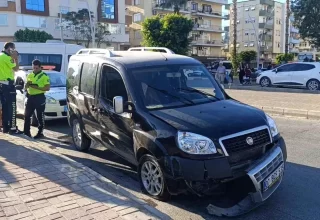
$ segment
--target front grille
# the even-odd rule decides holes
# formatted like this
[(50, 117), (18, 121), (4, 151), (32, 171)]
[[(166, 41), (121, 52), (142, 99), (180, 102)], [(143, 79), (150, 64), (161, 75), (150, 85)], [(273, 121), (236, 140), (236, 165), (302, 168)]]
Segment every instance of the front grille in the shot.
[[(241, 152), (254, 149), (255, 148), (260, 148), (265, 146), (271, 142), (269, 133), (268, 129), (265, 129), (261, 130), (242, 135), (230, 138), (231, 139), (222, 140), (222, 143), (229, 155), (233, 154), (231, 153)], [(253, 141), (253, 142), (252, 146), (247, 143), (247, 138), (248, 138), (251, 137)]]
[(61, 112), (62, 116), (67, 116), (67, 112), (62, 112), (62, 114)]
[(234, 166), (240, 165), (247, 162), (254, 161), (262, 157), (265, 152), (265, 148), (263, 147), (255, 147), (257, 148), (247, 149), (243, 151), (234, 152), (229, 155), (228, 159), (231, 165)]
[(270, 163), (254, 175), (255, 178), (258, 183), (259, 183), (269, 176), (282, 162), (283, 160), (282, 152), (280, 152)]
[(64, 106), (68, 104), (67, 103), (66, 100), (59, 100), (59, 102), (60, 106)]

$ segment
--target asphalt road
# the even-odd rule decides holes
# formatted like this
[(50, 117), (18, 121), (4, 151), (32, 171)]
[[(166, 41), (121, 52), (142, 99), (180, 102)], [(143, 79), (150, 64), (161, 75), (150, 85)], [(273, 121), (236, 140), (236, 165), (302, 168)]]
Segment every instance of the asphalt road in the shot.
[[(319, 219), (320, 213), (320, 149), (319, 145), (320, 141), (320, 137), (318, 134), (320, 130), (320, 125), (319, 121), (287, 118), (276, 118), (279, 129), (286, 141), (288, 150), (288, 160), (287, 167), (284, 179), (281, 185), (274, 195), (268, 200), (266, 204), (246, 215), (235, 219), (281, 219), (285, 220), (294, 219), (302, 219), (304, 220)], [(154, 200), (145, 195), (141, 194), (135, 170), (135, 168), (131, 166), (120, 158), (101, 146), (95, 145), (88, 154), (75, 151), (73, 147), (68, 144), (60, 144), (55, 147), (57, 151), (69, 157), (90, 167), (101, 174), (115, 182), (125, 187), (134, 194), (168, 215), (174, 219), (180, 220), (195, 219), (220, 219), (207, 214), (206, 208), (211, 199), (201, 199), (194, 196), (178, 196), (173, 198), (169, 203), (165, 203)], [(47, 123), (46, 135), (48, 136), (47, 142), (66, 141), (71, 140), (67, 136), (69, 129), (65, 121), (55, 121)]]

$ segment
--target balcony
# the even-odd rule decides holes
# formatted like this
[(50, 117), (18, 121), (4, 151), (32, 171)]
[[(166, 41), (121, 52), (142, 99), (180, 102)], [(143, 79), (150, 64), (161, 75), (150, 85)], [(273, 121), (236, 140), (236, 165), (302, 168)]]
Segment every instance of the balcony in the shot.
[[(158, 1), (154, 1), (152, 7), (154, 10), (166, 12), (174, 12), (174, 7), (164, 7), (164, 4), (159, 4), (159, 2)], [(186, 4), (185, 6), (181, 6), (180, 9), (180, 13), (185, 14), (190, 14), (189, 8)]]
[(214, 32), (216, 32), (223, 33), (224, 31), (222, 27), (222, 26), (209, 25), (201, 24), (197, 23), (196, 25), (195, 23), (193, 30), (198, 31)]
[(273, 29), (274, 25), (274, 24), (273, 20), (269, 20), (268, 22), (260, 23), (259, 24), (259, 28), (262, 29)]
[(291, 37), (289, 43), (296, 44), (300, 44), (301, 40), (300, 39), (296, 39)]
[(191, 9), (192, 16), (193, 15), (194, 15), (206, 17), (218, 18), (225, 19), (229, 19), (229, 14), (227, 13), (223, 13), (220, 11), (212, 11), (214, 10), (207, 11), (199, 9)]
[(218, 4), (227, 5), (228, 4), (228, 0), (202, 0), (202, 2), (210, 3), (214, 3)]
[(138, 13), (144, 14), (145, 13), (144, 9), (139, 7), (140, 6), (132, 5), (126, 5), (126, 14), (128, 15), (132, 15)]
[(288, 51), (291, 53), (299, 53), (300, 52), (298, 48), (292, 48)]
[(260, 52), (265, 53), (271, 53), (273, 51), (273, 47), (271, 46), (261, 46), (260, 48)]
[(259, 16), (263, 16), (266, 17), (271, 15), (272, 11), (273, 10), (260, 10), (259, 12)]
[(200, 46), (217, 47), (223, 47), (224, 45), (222, 40), (221, 39), (219, 40), (202, 39), (200, 38), (194, 38), (191, 44), (194, 46)]

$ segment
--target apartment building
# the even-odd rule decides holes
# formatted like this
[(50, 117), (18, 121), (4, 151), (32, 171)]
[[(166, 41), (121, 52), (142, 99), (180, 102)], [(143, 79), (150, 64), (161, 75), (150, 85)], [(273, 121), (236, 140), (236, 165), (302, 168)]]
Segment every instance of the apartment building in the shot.
[[(222, 52), (223, 42), (222, 33), (224, 33), (224, 29), (222, 27), (222, 19), (228, 19), (228, 15), (222, 12), (222, 7), (228, 4), (228, 0), (192, 0), (187, 2), (188, 3), (180, 8), (180, 13), (193, 20), (194, 24), (193, 30), (191, 34), (193, 40), (192, 43), (192, 49), (189, 53), (192, 55), (210, 57), (222, 57)], [(144, 19), (154, 15), (158, 15), (162, 16), (168, 13), (173, 13), (173, 8), (164, 8), (165, 0), (127, 0), (127, 26), (130, 31), (130, 42), (131, 46), (139, 46), (142, 40), (141, 33), (141, 23)]]
[(233, 5), (230, 6), (230, 41), (231, 43), (229, 48), (231, 52), (233, 46), (236, 46), (238, 52), (249, 50), (253, 50), (260, 51), (260, 58), (263, 60), (274, 60), (277, 55), (285, 51), (285, 4), (271, 0), (248, 0), (250, 1), (239, 2), (237, 5), (237, 45), (232, 45), (233, 39), (232, 31), (234, 26), (233, 19)]
[[(93, 12), (95, 18), (93, 22), (104, 22), (108, 25), (108, 29), (111, 34), (104, 39), (112, 44), (110, 45), (116, 49), (120, 49), (128, 45), (129, 41), (129, 35), (125, 30), (125, 0), (0, 0), (0, 41), (10, 41), (14, 39), (14, 34), (17, 30), (26, 28), (33, 29), (37, 29), (41, 31), (45, 31), (50, 34), (56, 39), (63, 39), (68, 42), (73, 42), (73, 38), (69, 30), (65, 28), (61, 28), (61, 23), (60, 12), (63, 15), (71, 11), (77, 11), (84, 8), (88, 9)], [(102, 44), (101, 47), (107, 46)]]

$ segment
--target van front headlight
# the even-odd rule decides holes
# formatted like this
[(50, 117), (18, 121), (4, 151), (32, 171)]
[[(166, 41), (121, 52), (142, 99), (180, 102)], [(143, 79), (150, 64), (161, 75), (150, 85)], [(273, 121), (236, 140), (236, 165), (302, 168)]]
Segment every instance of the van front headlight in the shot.
[(179, 148), (183, 151), (187, 153), (192, 154), (204, 155), (213, 154), (217, 153), (217, 150), (213, 142), (208, 138), (201, 135), (196, 134), (189, 132), (187, 132), (179, 131), (177, 135), (177, 140)]
[(266, 114), (267, 119), (269, 127), (270, 127), (270, 131), (273, 138), (274, 137), (279, 134), (279, 132), (276, 125), (275, 121), (268, 115)]

